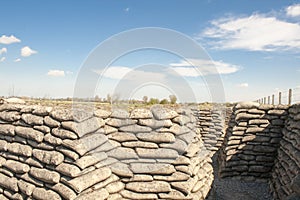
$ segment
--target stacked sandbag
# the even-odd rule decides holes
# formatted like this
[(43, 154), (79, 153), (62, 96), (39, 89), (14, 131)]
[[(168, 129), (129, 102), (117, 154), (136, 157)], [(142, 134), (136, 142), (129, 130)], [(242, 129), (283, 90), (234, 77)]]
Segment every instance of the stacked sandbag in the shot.
[(275, 199), (300, 199), (300, 104), (295, 104), (290, 107), (288, 111), (289, 113), (288, 118), (286, 122), (285, 128), (283, 130), (283, 137), (280, 143), (280, 147), (278, 150), (278, 154), (272, 174), (271, 181), (270, 179), (271, 190), (273, 193)]
[(200, 130), (201, 135), (205, 146), (208, 150), (216, 152), (222, 145), (224, 140), (225, 132), (225, 120), (227, 115), (225, 114), (230, 111), (227, 109), (222, 109), (218, 110), (214, 109), (203, 109), (199, 110), (194, 110), (195, 114), (196, 117), (197, 115), (198, 120), (197, 124)]
[[(104, 166), (97, 168), (92, 165), (106, 159), (106, 155), (97, 156), (97, 160), (93, 156), (87, 154), (87, 150), (78, 140), (80, 136), (75, 129), (81, 127), (87, 132), (80, 132), (86, 134), (97, 130), (104, 125), (103, 119), (97, 118), (91, 118), (81, 122), (74, 122), (74, 118), (69, 110), (54, 110), (50, 107), (28, 106), (20, 104), (3, 104), (0, 108), (0, 141), (1, 145), (0, 160), (0, 187), (2, 191), (2, 198), (15, 199), (74, 199), (84, 192), (92, 186), (106, 182), (106, 187), (119, 181), (117, 176), (111, 182), (112, 173), (110, 168)], [(106, 135), (86, 135), (85, 140), (97, 140), (97, 144), (108, 141)], [(104, 199), (110, 194), (101, 187), (88, 194), (97, 194)], [(88, 128), (84, 128), (89, 124), (94, 124)], [(98, 123), (93, 123), (95, 119)], [(77, 127), (78, 124), (82, 125)]]
[(190, 110), (184, 109), (173, 110), (162, 107), (154, 107), (150, 109), (139, 108), (129, 112), (122, 110), (107, 111), (103, 110), (96, 110), (92, 113), (85, 110), (76, 110), (6, 103), (0, 106), (0, 199), (111, 199), (204, 199), (208, 193), (213, 179), (210, 152), (206, 150), (196, 127), (196, 121)]
[[(160, 106), (156, 106), (149, 109), (135, 109), (131, 113), (113, 114), (121, 111), (120, 110), (113, 112), (110, 118), (105, 122), (109, 126), (118, 129), (118, 132), (111, 133), (106, 136), (120, 146), (107, 154), (120, 161), (112, 166), (112, 170), (120, 176), (126, 188), (120, 193), (124, 199), (203, 199), (207, 196), (213, 179), (211, 161), (209, 152), (204, 149), (201, 137), (198, 133), (195, 124), (195, 119), (190, 110), (179, 109), (175, 111)], [(127, 173), (122, 172), (127, 170)]]
[(287, 110), (288, 106), (278, 105), (280, 106), (266, 105), (262, 105), (252, 102), (244, 102), (238, 104), (234, 107), (230, 122), (229, 122), (226, 136), (219, 159), (220, 165), (220, 177), (233, 177), (236, 179), (240, 179), (250, 181), (265, 181), (270, 177), (270, 173), (274, 164), (274, 160), (276, 156), (278, 146), (282, 136), (282, 130), (284, 126), (285, 120), (287, 117)]

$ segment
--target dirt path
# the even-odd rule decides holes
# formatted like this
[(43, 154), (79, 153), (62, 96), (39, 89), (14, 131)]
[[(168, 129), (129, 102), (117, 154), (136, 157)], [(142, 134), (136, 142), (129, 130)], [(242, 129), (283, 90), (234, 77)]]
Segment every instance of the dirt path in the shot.
[(219, 179), (218, 174), (218, 168), (216, 160), (216, 155), (213, 157), (214, 173), (215, 178), (213, 183), (213, 187), (208, 198), (205, 199), (210, 200), (273, 200), (273, 199), (269, 191), (269, 188), (268, 183), (246, 182), (238, 180), (234, 180), (227, 178), (223, 179)]

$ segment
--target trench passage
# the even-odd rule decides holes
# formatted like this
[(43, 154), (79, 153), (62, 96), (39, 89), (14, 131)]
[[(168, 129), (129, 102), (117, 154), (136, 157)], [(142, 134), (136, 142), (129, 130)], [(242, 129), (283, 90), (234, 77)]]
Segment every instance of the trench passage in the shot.
[(234, 180), (231, 178), (223, 178), (221, 179), (218, 175), (218, 170), (217, 153), (212, 157), (213, 163), (214, 175), (214, 179), (210, 193), (206, 200), (273, 200), (272, 196), (269, 190), (269, 186), (267, 182), (247, 182), (239, 180)]

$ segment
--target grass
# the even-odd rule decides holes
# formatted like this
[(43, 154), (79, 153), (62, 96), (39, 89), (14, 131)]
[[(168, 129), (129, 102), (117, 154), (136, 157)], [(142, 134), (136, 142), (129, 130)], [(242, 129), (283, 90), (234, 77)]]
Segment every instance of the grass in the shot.
[[(89, 101), (78, 101), (80, 102), (74, 103), (83, 107), (88, 106), (94, 106), (98, 109), (109, 110), (113, 107), (113, 108), (124, 107), (128, 110), (130, 111), (136, 108), (149, 108), (153, 106), (152, 104), (146, 104), (142, 102), (137, 102), (126, 104), (121, 104), (123, 103), (115, 104), (117, 103), (112, 104), (105, 102), (93, 101), (95, 102)], [(25, 99), (27, 105), (37, 105), (55, 107), (69, 108), (70, 110), (73, 106), (73, 102), (72, 99), (41, 99), (27, 98), (29, 99)], [(167, 108), (173, 109), (177, 109), (187, 105), (187, 106), (191, 106), (195, 107), (199, 109), (210, 109), (216, 105), (217, 104), (206, 102), (204, 103), (197, 103), (177, 104), (179, 103), (173, 104), (158, 104), (161, 105)], [(227, 103), (226, 106), (228, 106)]]

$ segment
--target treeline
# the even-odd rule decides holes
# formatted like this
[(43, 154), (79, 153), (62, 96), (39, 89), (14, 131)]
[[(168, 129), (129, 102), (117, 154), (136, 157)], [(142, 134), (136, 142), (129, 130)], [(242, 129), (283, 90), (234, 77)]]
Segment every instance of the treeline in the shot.
[(177, 97), (175, 95), (171, 95), (170, 94), (169, 99), (164, 99), (160, 100), (157, 98), (150, 98), (149, 100), (147, 96), (145, 96), (143, 98), (143, 103), (146, 104), (152, 105), (155, 104), (176, 104), (177, 100)]
[(133, 99), (127, 100), (123, 100), (117, 95), (113, 95), (107, 94), (106, 98), (102, 98), (97, 95), (93, 98), (77, 98), (73, 97), (61, 98), (45, 98), (47, 97), (41, 98), (37, 98), (21, 97), (22, 99), (27, 100), (49, 101), (61, 101), (69, 102), (73, 101), (84, 102), (94, 102), (105, 103), (114, 104), (121, 103), (140, 104), (152, 105), (157, 104), (176, 104), (177, 102), (177, 98), (175, 95), (171, 95), (170, 94), (169, 99), (163, 98), (165, 99), (151, 98), (147, 97), (149, 96), (145, 96), (140, 100)]
[(174, 95), (170, 95), (168, 100), (166, 98), (159, 100), (161, 99), (155, 98), (149, 98), (148, 96), (144, 96), (141, 100), (132, 99), (128, 100), (121, 100), (118, 95), (111, 96), (109, 93), (106, 98), (100, 98), (97, 94), (95, 97), (94, 101), (96, 102), (111, 103), (109, 104), (127, 102), (133, 104), (145, 104), (149, 105), (160, 104), (176, 104), (177, 102), (177, 97)]

